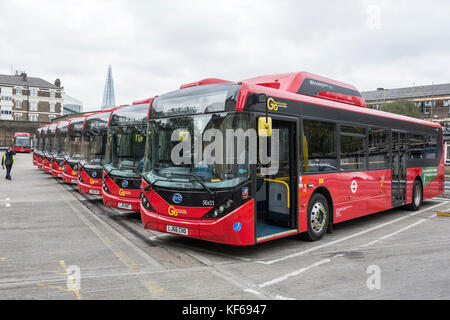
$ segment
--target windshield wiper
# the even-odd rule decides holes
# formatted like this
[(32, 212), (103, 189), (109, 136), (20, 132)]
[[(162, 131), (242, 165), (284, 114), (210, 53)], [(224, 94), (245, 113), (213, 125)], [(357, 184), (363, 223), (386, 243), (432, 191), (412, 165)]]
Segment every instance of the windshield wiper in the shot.
[[(216, 195), (216, 193), (210, 190), (196, 175), (192, 174), (172, 173), (169, 175), (177, 176), (192, 177), (210, 194), (214, 199)], [(173, 180), (169, 178), (167, 179), (157, 179), (152, 183), (148, 185), (148, 186), (144, 188), (144, 191), (148, 192), (150, 188), (151, 190), (155, 184), (160, 181), (166, 181), (173, 182)]]

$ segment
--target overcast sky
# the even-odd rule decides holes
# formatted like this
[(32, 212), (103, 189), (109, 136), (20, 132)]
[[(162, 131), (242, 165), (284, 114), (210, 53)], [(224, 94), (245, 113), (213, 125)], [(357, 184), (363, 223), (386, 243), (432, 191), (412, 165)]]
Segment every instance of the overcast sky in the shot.
[(67, 93), (83, 102), (85, 111), (100, 109), (108, 64), (112, 64), (117, 104), (125, 104), (177, 89), (181, 84), (209, 77), (214, 77), (237, 81), (259, 75), (299, 71), (305, 70), (352, 84), (362, 91), (383, 87), (388, 88), (450, 82), (450, 1), (397, 0), (393, 1), (298, 1), (229, 0), (223, 1), (110, 1), (91, 0), (87, 1), (26, 1), (0, 0), (0, 73), (9, 75), (12, 69), (25, 70), (29, 76), (41, 77), (53, 83), (59, 77)]

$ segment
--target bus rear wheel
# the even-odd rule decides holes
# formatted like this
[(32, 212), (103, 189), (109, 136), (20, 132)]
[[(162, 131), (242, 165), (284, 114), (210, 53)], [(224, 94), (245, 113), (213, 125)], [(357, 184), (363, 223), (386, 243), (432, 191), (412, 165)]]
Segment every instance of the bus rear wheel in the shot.
[(412, 193), (412, 203), (408, 205), (408, 209), (414, 211), (416, 211), (420, 209), (423, 199), (423, 191), (421, 183), (417, 180), (415, 180), (413, 184)]
[(307, 231), (299, 236), (303, 239), (309, 241), (317, 241), (321, 239), (327, 230), (330, 219), (330, 212), (328, 202), (324, 195), (317, 193), (311, 197), (309, 203), (307, 213)]

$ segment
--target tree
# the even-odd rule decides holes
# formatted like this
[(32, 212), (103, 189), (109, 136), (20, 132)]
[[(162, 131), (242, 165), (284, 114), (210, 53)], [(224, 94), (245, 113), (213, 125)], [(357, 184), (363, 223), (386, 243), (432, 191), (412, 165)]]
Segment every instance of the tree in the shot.
[(381, 106), (380, 110), (387, 112), (403, 115), (407, 116), (421, 119), (423, 116), (419, 109), (414, 103), (414, 102), (406, 100), (398, 100), (396, 101), (384, 104)]

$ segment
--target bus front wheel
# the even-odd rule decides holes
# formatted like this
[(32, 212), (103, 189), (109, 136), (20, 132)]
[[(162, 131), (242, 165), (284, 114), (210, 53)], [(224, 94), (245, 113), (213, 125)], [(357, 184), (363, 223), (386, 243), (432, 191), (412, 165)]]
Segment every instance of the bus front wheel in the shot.
[(311, 198), (309, 202), (307, 213), (307, 231), (301, 234), (301, 238), (308, 241), (317, 241), (321, 239), (327, 230), (330, 219), (330, 211), (327, 199), (320, 193), (315, 193)]

